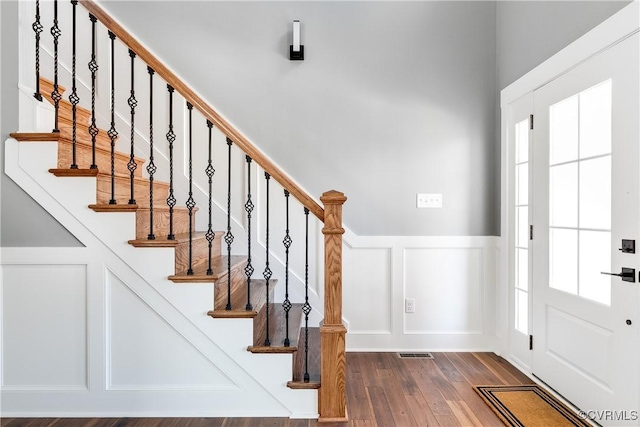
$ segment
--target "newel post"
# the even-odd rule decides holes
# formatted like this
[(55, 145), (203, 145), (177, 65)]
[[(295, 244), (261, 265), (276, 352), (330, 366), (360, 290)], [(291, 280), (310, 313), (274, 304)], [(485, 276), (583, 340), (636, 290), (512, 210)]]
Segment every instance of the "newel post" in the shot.
[(321, 342), (321, 387), (319, 391), (319, 422), (347, 422), (346, 405), (346, 388), (345, 384), (346, 366), (345, 341), (346, 329), (342, 322), (342, 235), (345, 231), (342, 225), (342, 206), (347, 199), (343, 193), (335, 191), (330, 191), (323, 194), (320, 199), (324, 206), (324, 226), (322, 230), (324, 237), (324, 279), (325, 283), (324, 292), (324, 322), (320, 328)]

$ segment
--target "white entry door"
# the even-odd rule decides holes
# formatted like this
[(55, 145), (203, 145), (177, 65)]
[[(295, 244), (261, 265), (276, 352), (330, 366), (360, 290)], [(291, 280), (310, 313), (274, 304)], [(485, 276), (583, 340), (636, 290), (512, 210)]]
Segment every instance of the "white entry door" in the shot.
[[(639, 98), (638, 35), (636, 34), (607, 49), (534, 92), (534, 122), (532, 156), (532, 217), (533, 231), (532, 250), (533, 346), (532, 373), (589, 415), (595, 421), (603, 425), (638, 425), (639, 383), (640, 306), (638, 277), (640, 247), (633, 253), (621, 250), (623, 239), (639, 241), (640, 235), (640, 208)], [(621, 273), (625, 267), (636, 270), (625, 278), (600, 273)]]

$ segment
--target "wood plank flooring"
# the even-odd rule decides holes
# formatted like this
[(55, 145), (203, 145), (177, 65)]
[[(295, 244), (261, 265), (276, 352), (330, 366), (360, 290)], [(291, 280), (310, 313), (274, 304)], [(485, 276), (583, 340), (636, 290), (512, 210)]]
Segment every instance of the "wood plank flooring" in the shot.
[(63, 419), (45, 418), (31, 419), (1, 419), (1, 427), (232, 427), (310, 427), (314, 426), (339, 427), (382, 427), (467, 426), (498, 427), (504, 425), (472, 389), (472, 385), (531, 384), (531, 380), (503, 359), (492, 353), (433, 353), (435, 359), (399, 359), (396, 353), (347, 353), (347, 403), (349, 422), (345, 424), (320, 424), (315, 420), (292, 420), (285, 418), (129, 418)]

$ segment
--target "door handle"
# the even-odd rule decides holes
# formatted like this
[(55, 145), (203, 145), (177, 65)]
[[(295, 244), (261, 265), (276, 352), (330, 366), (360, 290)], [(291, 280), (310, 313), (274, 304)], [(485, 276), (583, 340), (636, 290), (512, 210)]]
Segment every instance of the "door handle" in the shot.
[(601, 272), (601, 275), (602, 274), (621, 277), (623, 281), (628, 282), (635, 282), (635, 270), (636, 269), (623, 267), (621, 273), (615, 273)]

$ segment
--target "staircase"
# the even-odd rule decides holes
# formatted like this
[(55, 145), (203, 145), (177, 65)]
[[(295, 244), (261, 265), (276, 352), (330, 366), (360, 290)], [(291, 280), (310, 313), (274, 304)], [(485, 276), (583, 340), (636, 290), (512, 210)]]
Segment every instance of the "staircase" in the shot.
[[(321, 207), (236, 130), (223, 119), (185, 84), (112, 19), (95, 2), (81, 1), (94, 19), (106, 26), (113, 41), (116, 37), (175, 89), (206, 118), (210, 129), (213, 125), (226, 135), (229, 151), (233, 142), (246, 153), (247, 162), (255, 161), (265, 172), (269, 181), (271, 177), (283, 186), (287, 200), (287, 237), (289, 220), (288, 201), (289, 193), (305, 207), (308, 234), (308, 214), (311, 213), (324, 222), (325, 248), (324, 275), (324, 323), (319, 327), (309, 327), (310, 304), (307, 297), (304, 302), (290, 302), (289, 297), (289, 248), (286, 244), (286, 271), (284, 280), (273, 279), (269, 266), (269, 239), (267, 231), (266, 269), (262, 279), (254, 279), (251, 261), (251, 236), (249, 236), (249, 255), (233, 255), (230, 213), (227, 230), (213, 231), (211, 223), (211, 176), (209, 176), (209, 230), (197, 230), (196, 214), (202, 214), (204, 209), (193, 206), (180, 207), (167, 204), (173, 195), (174, 181), (164, 182), (143, 174), (144, 165), (154, 161), (137, 155), (115, 149), (117, 139), (105, 128), (92, 135), (96, 112), (67, 101), (66, 89), (57, 83), (57, 61), (53, 81), (36, 74), (38, 92), (52, 106), (56, 131), (49, 133), (20, 132), (10, 135), (21, 144), (32, 142), (57, 142), (57, 165), (48, 171), (60, 179), (95, 179), (95, 202), (88, 206), (95, 215), (135, 215), (135, 230), (126, 243), (140, 252), (141, 259), (153, 260), (152, 250), (158, 251), (157, 262), (162, 263), (167, 249), (173, 249), (173, 272), (164, 278), (176, 287), (201, 283), (213, 285), (213, 306), (206, 314), (218, 322), (228, 319), (242, 319), (253, 324), (253, 341), (246, 343), (246, 349), (256, 357), (278, 354), (292, 355), (291, 377), (282, 382), (291, 390), (317, 391), (319, 421), (346, 421), (344, 336), (346, 332), (342, 323), (341, 296), (341, 207), (346, 199), (340, 192), (326, 192), (321, 199), (325, 207)], [(286, 281), (286, 300), (275, 303), (276, 286), (280, 286)], [(101, 237), (115, 254), (122, 257), (132, 252), (122, 251), (105, 237)], [(76, 4), (72, 1), (75, 24)], [(130, 168), (132, 160), (138, 167)], [(267, 200), (267, 228), (269, 206)], [(99, 230), (107, 236), (108, 230)], [(112, 130), (114, 113), (112, 104)], [(189, 197), (192, 184), (189, 180)]]

